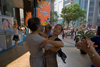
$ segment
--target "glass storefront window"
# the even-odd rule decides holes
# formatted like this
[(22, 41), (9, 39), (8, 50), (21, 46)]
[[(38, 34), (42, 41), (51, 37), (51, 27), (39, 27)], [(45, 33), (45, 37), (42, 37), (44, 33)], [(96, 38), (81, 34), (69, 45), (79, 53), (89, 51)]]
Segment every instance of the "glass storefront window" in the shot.
[(8, 16), (13, 17), (13, 1), (11, 0), (1, 0), (1, 14), (4, 15)]

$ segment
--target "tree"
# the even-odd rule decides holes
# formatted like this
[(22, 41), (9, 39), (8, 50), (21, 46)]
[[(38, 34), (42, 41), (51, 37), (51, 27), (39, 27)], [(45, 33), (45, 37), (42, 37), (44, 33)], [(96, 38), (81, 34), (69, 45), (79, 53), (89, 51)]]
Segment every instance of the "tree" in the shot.
[(81, 24), (86, 25), (87, 23), (86, 19), (85, 18), (81, 18), (83, 19), (80, 19)]
[(64, 20), (63, 19), (63, 24), (65, 21), (68, 25), (69, 28), (69, 24), (71, 21), (74, 26), (74, 23), (73, 22), (79, 19), (80, 17), (80, 19), (84, 19), (86, 17), (85, 12), (86, 14), (86, 10), (84, 10), (78, 5), (80, 4), (74, 4), (70, 6), (62, 9), (61, 14), (62, 12), (61, 16)]
[(57, 13), (57, 11), (52, 11), (52, 24), (55, 24), (53, 23), (58, 21), (58, 17), (59, 17)]

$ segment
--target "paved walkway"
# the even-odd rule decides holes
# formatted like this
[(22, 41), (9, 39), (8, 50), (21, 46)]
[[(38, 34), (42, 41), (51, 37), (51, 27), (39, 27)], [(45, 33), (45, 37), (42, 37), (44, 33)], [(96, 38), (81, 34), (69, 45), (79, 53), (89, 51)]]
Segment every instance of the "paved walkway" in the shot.
[[(13, 48), (1, 54), (0, 55), (0, 67), (30, 67), (29, 64), (29, 57), (30, 53), (29, 52), (26, 43), (25, 45), (25, 41), (23, 44), (18, 45), (18, 48), (17, 49)], [(62, 58), (57, 57), (59, 67), (90, 67), (91, 66), (91, 62), (88, 56), (89, 55), (81, 55), (79, 50), (77, 49), (76, 48), (73, 40), (70, 39), (70, 36), (68, 39), (64, 39), (63, 41), (65, 46), (66, 47), (62, 48), (63, 52), (67, 55), (66, 64), (63, 63), (61, 59)], [(60, 38), (62, 37), (60, 36), (59, 36)]]
[(75, 41), (74, 40), (69, 37), (71, 36), (69, 36), (66, 38), (62, 39), (61, 35), (58, 37), (63, 40), (62, 41), (64, 42), (64, 48), (62, 48), (65, 53), (66, 54), (68, 58), (66, 59), (66, 63), (65, 65), (59, 57), (58, 58), (58, 63), (59, 67), (91, 67), (91, 63), (90, 59), (87, 54), (85, 55), (81, 55), (79, 50), (77, 49), (76, 49), (75, 45)]

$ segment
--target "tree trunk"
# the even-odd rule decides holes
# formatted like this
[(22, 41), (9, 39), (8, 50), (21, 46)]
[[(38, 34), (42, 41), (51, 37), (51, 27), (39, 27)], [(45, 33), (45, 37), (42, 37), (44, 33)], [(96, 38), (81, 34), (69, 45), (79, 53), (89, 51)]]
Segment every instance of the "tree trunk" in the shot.
[(69, 28), (69, 23), (68, 21), (67, 31)]
[(54, 26), (54, 22), (52, 22), (53, 27)]

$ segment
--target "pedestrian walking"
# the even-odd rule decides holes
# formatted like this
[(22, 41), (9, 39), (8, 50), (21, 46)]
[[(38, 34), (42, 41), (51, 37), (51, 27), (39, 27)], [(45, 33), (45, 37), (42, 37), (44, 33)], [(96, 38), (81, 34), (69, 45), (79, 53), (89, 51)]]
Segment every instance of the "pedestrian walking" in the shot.
[(71, 39), (73, 39), (74, 33), (74, 29), (71, 29)]
[(65, 36), (64, 31), (63, 29), (62, 35), (62, 39), (64, 39)]

